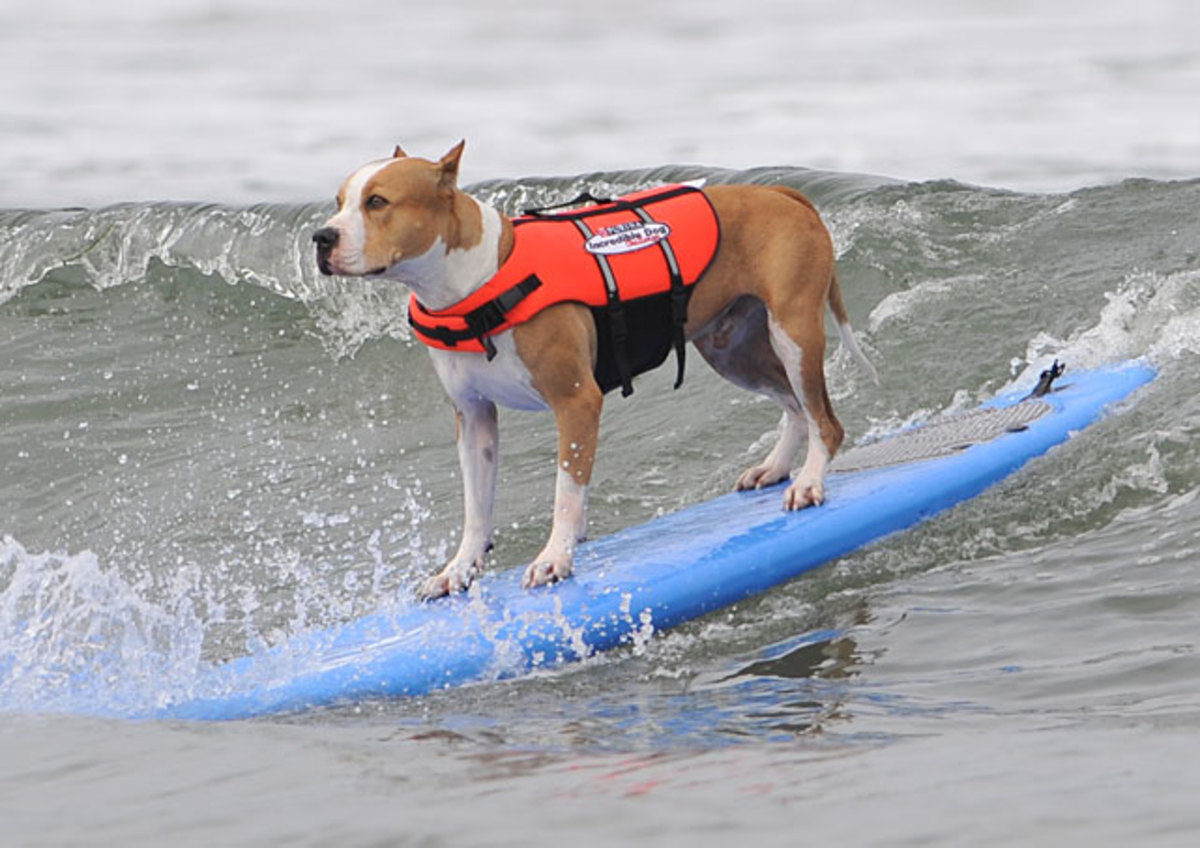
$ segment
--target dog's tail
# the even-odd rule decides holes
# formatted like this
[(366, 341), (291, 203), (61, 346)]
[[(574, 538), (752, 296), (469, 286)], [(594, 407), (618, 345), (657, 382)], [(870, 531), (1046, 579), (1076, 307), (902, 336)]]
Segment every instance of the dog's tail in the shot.
[(828, 298), (829, 307), (836, 321), (838, 333), (842, 344), (853, 356), (859, 364), (869, 375), (877, 386), (880, 382), (878, 374), (873, 365), (860, 348), (855, 337), (841, 293), (836, 268), (832, 274)]
[[(841, 293), (836, 268), (832, 272), (828, 296), (828, 304), (836, 320), (838, 333), (843, 346), (847, 348), (857, 362), (876, 384), (881, 384), (876, 369), (860, 348), (855, 337)], [(785, 186), (771, 186), (771, 188), (803, 204), (819, 217), (819, 213), (815, 206), (801, 191)]]

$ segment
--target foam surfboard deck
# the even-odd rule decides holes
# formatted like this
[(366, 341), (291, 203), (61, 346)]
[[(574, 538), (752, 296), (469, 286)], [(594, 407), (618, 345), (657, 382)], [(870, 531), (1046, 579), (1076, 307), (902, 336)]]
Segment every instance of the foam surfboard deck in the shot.
[(584, 544), (577, 553), (575, 576), (560, 584), (532, 591), (520, 588), (521, 568), (485, 575), (468, 594), (425, 604), (401, 604), (327, 630), (300, 634), (280, 645), (224, 664), (201, 676), (190, 696), (155, 711), (155, 716), (199, 720), (237, 719), (381, 697), (416, 696), (463, 683), (501, 679), (575, 660), (624, 645), (758, 594), (882, 537), (903, 530), (976, 495), (1101, 417), (1105, 410), (1154, 378), (1155, 370), (1145, 362), (1136, 361), (1063, 376), (1043, 398), (1002, 395), (967, 413), (912, 429), (841, 454), (827, 480), (825, 505), (789, 514), (781, 509), (781, 487), (723, 496)]

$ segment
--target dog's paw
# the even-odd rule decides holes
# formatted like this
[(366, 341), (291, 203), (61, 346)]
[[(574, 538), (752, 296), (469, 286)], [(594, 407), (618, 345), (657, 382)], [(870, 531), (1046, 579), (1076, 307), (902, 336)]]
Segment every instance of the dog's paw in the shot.
[(572, 572), (572, 561), (559, 559), (559, 560), (540, 558), (527, 567), (522, 580), (522, 587), (531, 588), (551, 584), (568, 578)]
[(776, 467), (765, 463), (751, 468), (742, 473), (738, 479), (735, 487), (736, 491), (742, 491), (765, 488), (786, 479), (790, 476), (789, 469)]
[(800, 479), (789, 486), (784, 495), (783, 505), (785, 510), (793, 511), (819, 505), (824, 502), (824, 489), (822, 480), (808, 480)]
[(415, 592), (419, 601), (430, 601), (453, 594), (465, 591), (482, 571), (482, 563), (477, 561), (464, 567), (453, 563), (447, 566), (440, 572), (424, 580)]

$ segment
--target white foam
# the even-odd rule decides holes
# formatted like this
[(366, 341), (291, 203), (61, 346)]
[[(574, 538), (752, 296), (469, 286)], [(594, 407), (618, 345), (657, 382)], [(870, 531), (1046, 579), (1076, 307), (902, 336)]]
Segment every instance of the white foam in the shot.
[(932, 301), (941, 300), (951, 296), (956, 286), (956, 278), (937, 280), (929, 280), (918, 284), (908, 289), (891, 293), (882, 299), (872, 310), (868, 317), (868, 331), (873, 334), (877, 333), (888, 324), (902, 320), (915, 313), (923, 306)]
[(1074, 369), (1087, 369), (1143, 356), (1159, 366), (1187, 355), (1200, 353), (1200, 271), (1189, 270), (1171, 273), (1135, 272), (1128, 274), (1116, 291), (1106, 293), (1106, 303), (1100, 310), (1096, 323), (1061, 339), (1042, 331), (1030, 340), (1024, 357), (1025, 369), (1001, 391), (1025, 389), (1035, 384), (1039, 375), (1057, 359)]

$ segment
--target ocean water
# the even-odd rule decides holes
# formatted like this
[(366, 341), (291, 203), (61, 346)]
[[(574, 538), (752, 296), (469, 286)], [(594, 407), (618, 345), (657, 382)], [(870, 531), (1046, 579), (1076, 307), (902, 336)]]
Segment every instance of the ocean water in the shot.
[[(1200, 586), (1200, 376), (1200, 21), (1185, 2), (817, 2), (526, 4), (350, 2), (52, 2), (0, 8), (0, 781), (0, 845), (513, 845), (518, 844), (1193, 845), (1200, 830)], [(522, 679), (246, 722), (197, 724), (102, 718), (180, 697), (207, 665), (404, 599), (455, 547), (461, 515), (451, 413), (423, 352), (408, 336), (404, 292), (378, 282), (320, 277), (309, 242), (344, 174), (399, 143), (433, 157), (464, 136), (469, 190), (507, 210), (678, 179), (789, 184), (813, 197), (834, 235), (850, 315), (883, 380), (876, 387), (833, 345), (829, 388), (852, 441), (969, 406), (1059, 358), (1075, 369), (1144, 356), (1161, 375), (1131, 403), (978, 499), (764, 595), (615, 654)], [(686, 386), (673, 394), (666, 369), (606, 404), (589, 530), (599, 535), (722, 493), (771, 439), (774, 409), (724, 383), (692, 357)], [(546, 416), (504, 412), (496, 568), (519, 566), (542, 546), (553, 490), (553, 422)]]

